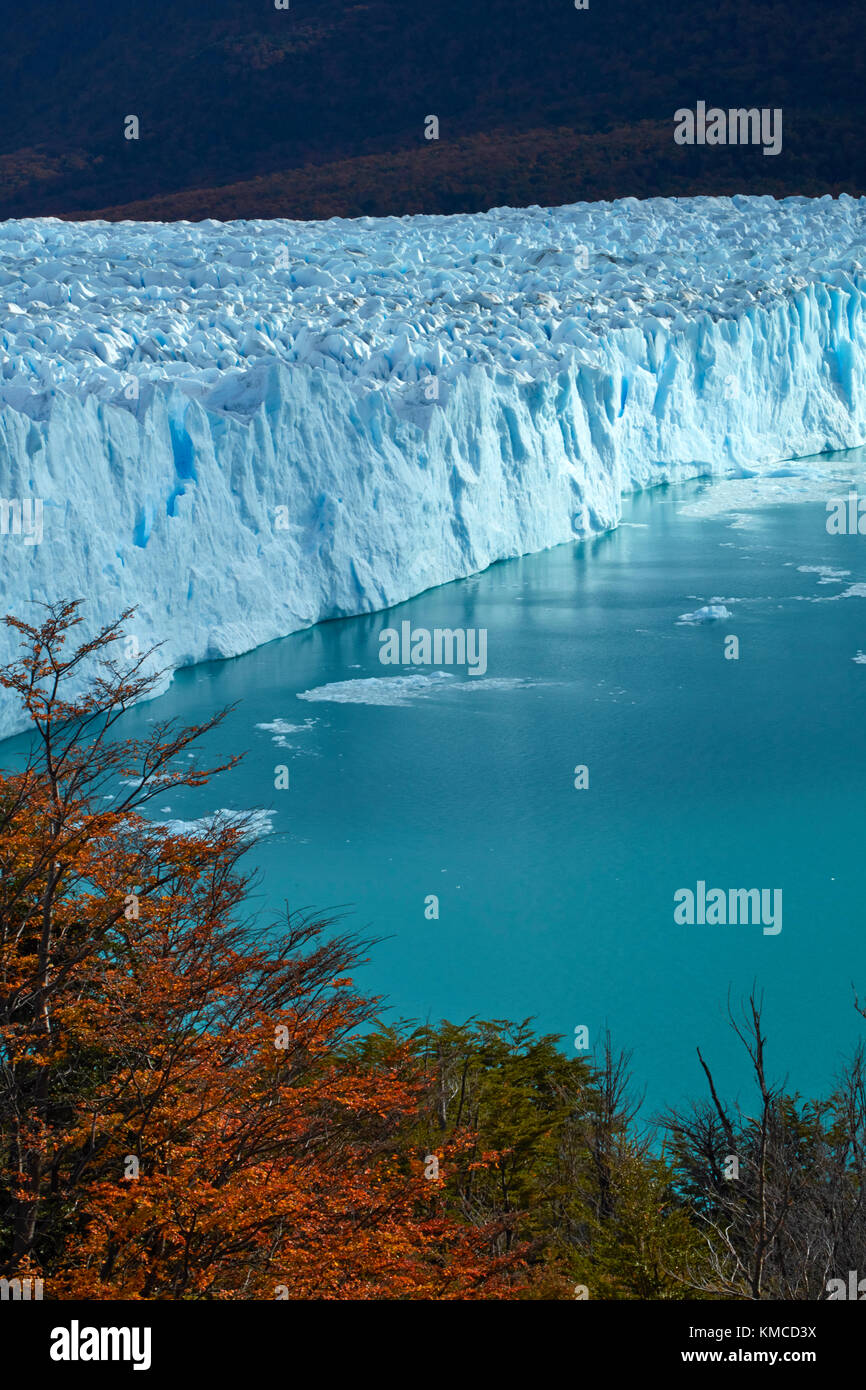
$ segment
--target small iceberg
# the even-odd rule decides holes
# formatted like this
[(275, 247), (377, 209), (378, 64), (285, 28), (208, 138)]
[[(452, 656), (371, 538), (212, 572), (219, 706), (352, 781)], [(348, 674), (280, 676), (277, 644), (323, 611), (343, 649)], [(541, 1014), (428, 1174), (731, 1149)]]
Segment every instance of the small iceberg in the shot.
[(681, 615), (678, 620), (678, 624), (705, 624), (734, 616), (724, 604), (711, 603), (692, 612)]

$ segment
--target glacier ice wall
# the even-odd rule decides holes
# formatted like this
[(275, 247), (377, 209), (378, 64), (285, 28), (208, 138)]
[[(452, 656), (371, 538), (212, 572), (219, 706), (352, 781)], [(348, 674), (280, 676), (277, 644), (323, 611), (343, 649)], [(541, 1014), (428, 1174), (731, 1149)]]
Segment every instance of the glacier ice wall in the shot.
[[(42, 539), (15, 532), (15, 511), (0, 507), (0, 612), (35, 615), (31, 601), (85, 596), (91, 625), (136, 605), (133, 630), (141, 648), (163, 642), (158, 664), (170, 668), (232, 655), (320, 620), (382, 608), (486, 566), (616, 525), (623, 493), (661, 482), (753, 468), (866, 441), (866, 334), (863, 257), (866, 199), (755, 198), (624, 201), (460, 216), (291, 222), (74, 224), (51, 219), (0, 223), (0, 500), (42, 499)], [(0, 736), (21, 727), (13, 705), (0, 699)], [(15, 650), (12, 635), (1, 630), (0, 663)]]

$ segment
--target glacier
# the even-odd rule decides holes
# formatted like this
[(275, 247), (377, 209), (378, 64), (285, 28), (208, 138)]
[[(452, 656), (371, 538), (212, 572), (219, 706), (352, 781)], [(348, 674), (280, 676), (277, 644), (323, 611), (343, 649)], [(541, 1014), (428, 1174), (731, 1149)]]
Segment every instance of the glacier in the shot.
[[(497, 209), (481, 214), (356, 220), (122, 223), (30, 219), (0, 223), (0, 527), (2, 612), (34, 620), (34, 602), (83, 597), (88, 629), (134, 605), (133, 636), (140, 650), (162, 643), (152, 665), (167, 672), (196, 662), (234, 656), (318, 621), (378, 610), (506, 559), (615, 527), (624, 493), (707, 474), (747, 478), (784, 462), (866, 441), (865, 198), (755, 197), (625, 200), (553, 208)], [(24, 727), (6, 693), (0, 703), (0, 737)], [(16, 654), (17, 638), (0, 628), (0, 664)], [(42, 540), (28, 526), (41, 504)]]

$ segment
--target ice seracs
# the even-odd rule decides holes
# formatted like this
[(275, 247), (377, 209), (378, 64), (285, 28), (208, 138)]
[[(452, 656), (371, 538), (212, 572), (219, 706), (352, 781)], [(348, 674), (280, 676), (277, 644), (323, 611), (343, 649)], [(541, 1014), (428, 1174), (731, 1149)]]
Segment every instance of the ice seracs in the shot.
[[(0, 534), (0, 609), (27, 615), (29, 601), (87, 596), (91, 625), (134, 605), (137, 649), (164, 643), (153, 665), (171, 668), (244, 651), (319, 620), (385, 608), (434, 585), (479, 571), (496, 560), (541, 549), (616, 525), (624, 491), (701, 474), (744, 471), (866, 440), (863, 246), (866, 200), (754, 198), (624, 201), (451, 217), (174, 224), (26, 221), (0, 223), (0, 513), (23, 520)], [(14, 706), (0, 697), (0, 735), (17, 729)], [(14, 651), (11, 633), (0, 631), (0, 662)]]

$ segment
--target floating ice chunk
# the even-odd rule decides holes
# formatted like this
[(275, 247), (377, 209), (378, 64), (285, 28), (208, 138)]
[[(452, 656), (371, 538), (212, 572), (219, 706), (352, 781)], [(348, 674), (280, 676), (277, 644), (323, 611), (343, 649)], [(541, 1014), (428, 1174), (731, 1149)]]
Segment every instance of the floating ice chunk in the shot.
[(375, 705), (404, 706), (440, 691), (451, 694), (508, 692), (546, 684), (531, 678), (515, 677), (497, 677), (460, 680), (449, 672), (434, 671), (428, 674), (379, 678), (359, 678), (343, 682), (337, 682), (299, 693), (297, 698), (312, 701), (327, 701)]
[(386, 706), (404, 706), (410, 704), (414, 698), (425, 697), (444, 684), (455, 680), (451, 673), (434, 672), (407, 676), (356, 678), (341, 682), (335, 682), (296, 694), (298, 699), (312, 702), (325, 701)]
[(845, 578), (850, 577), (851, 571), (843, 569), (838, 569), (825, 565), (799, 565), (796, 570), (801, 573), (814, 573), (820, 576), (818, 581), (820, 585), (840, 583)]
[(693, 612), (680, 615), (678, 624), (705, 624), (734, 616), (724, 604), (713, 603), (701, 607)]
[(190, 821), (176, 819), (150, 822), (154, 827), (166, 830), (169, 834), (192, 836), (200, 835), (215, 825), (223, 825), (244, 830), (244, 838), (255, 839), (273, 832), (273, 820), (276, 812), (264, 810), (242, 811), (222, 809), (209, 815)]
[(303, 724), (297, 724), (278, 718), (270, 722), (263, 722), (255, 724), (255, 728), (277, 735), (282, 735), (305, 732), (314, 726), (317, 721), (313, 718), (305, 720)]
[(818, 598), (811, 599), (812, 602), (818, 603), (831, 602), (854, 597), (859, 598), (866, 598), (866, 583), (862, 582), (857, 582), (848, 586), (846, 589), (839, 593)]

